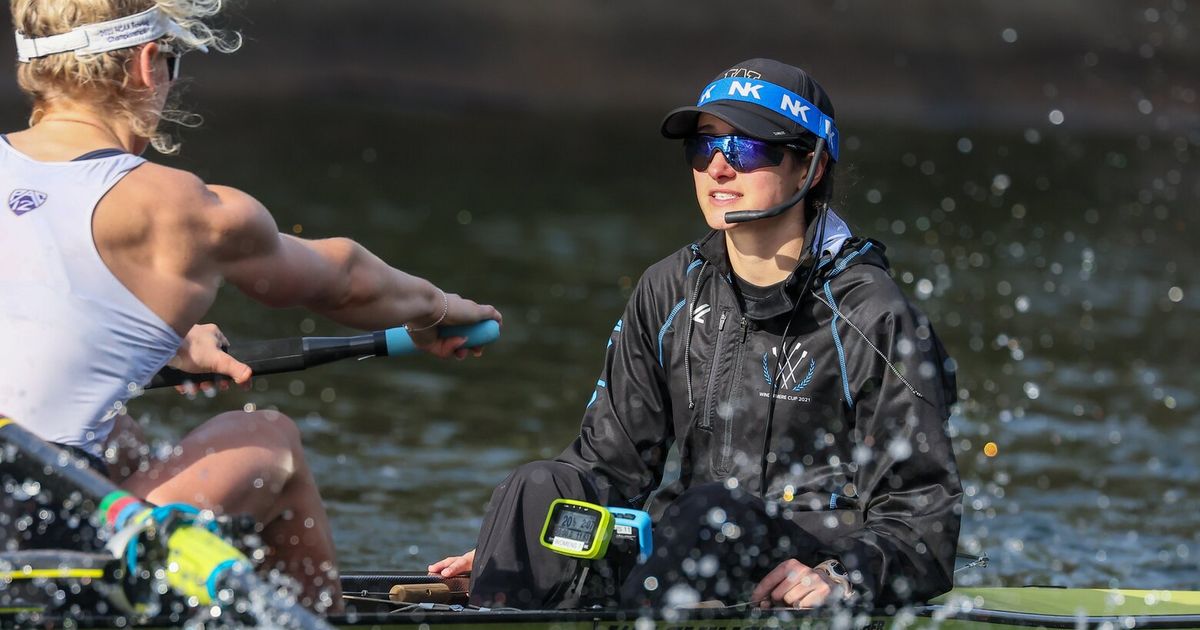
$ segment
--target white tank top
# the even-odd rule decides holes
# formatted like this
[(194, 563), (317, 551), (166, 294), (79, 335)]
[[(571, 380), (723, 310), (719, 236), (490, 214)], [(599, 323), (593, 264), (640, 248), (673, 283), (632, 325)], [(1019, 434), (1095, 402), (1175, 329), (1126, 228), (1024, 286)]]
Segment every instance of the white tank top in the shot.
[(97, 204), (119, 180), (145, 160), (128, 154), (66, 162), (38, 162), (17, 151), (4, 139), (0, 139), (0, 192), (5, 206), (0, 208), (0, 411), (46, 440), (79, 447), (98, 454), (125, 402), (173, 356), (182, 341), (178, 334), (127, 289), (103, 263), (92, 238), (92, 215)]

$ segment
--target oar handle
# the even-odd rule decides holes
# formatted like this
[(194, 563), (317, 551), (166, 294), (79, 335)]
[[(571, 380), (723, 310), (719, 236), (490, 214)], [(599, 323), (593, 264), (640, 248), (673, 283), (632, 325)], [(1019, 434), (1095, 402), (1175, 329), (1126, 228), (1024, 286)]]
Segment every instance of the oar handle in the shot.
[[(492, 343), (498, 339), (500, 334), (500, 327), (498, 322), (494, 320), (486, 320), (473, 324), (441, 327), (438, 331), (438, 336), (442, 338), (463, 337), (467, 339), (463, 347), (474, 348)], [(419, 351), (413, 342), (408, 331), (402, 327), (385, 330), (386, 356), (396, 356), (413, 354)]]
[[(250, 367), (254, 376), (300, 371), (315, 366), (343, 359), (376, 356), (399, 356), (419, 352), (405, 328), (399, 327), (356, 336), (336, 337), (298, 337), (241, 343), (229, 348), (228, 353)], [(437, 334), (442, 338), (467, 337), (466, 348), (474, 348), (490, 343), (499, 338), (500, 330), (499, 323), (493, 320), (485, 320), (474, 324), (440, 327)], [(215, 382), (229, 379), (224, 375), (212, 373), (190, 373), (165, 366), (145, 387), (151, 389), (191, 383)]]

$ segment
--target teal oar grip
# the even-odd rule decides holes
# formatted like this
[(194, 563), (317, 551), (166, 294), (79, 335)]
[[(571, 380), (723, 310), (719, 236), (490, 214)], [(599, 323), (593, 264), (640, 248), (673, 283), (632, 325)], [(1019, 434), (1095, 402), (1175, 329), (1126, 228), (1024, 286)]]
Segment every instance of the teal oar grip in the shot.
[[(464, 347), (473, 348), (491, 343), (500, 337), (500, 324), (494, 320), (485, 320), (474, 324), (465, 325), (447, 326), (439, 328), (438, 333), (440, 338), (459, 337), (466, 337), (467, 341)], [(386, 350), (386, 356), (396, 356), (417, 353), (418, 349), (413, 343), (408, 331), (402, 327), (385, 330)]]

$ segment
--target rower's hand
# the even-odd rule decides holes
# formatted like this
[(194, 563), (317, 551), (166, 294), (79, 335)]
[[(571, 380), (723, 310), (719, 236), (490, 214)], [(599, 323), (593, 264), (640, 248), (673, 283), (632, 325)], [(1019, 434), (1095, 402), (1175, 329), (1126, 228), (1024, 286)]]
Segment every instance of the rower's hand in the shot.
[[(191, 328), (183, 340), (175, 356), (168, 362), (168, 366), (189, 373), (216, 373), (225, 375), (239, 385), (247, 383), (251, 376), (251, 368), (230, 355), (225, 350), (229, 344), (228, 340), (215, 324), (197, 324)], [(202, 389), (212, 388), (212, 383), (200, 383)], [(181, 386), (176, 388), (182, 393), (189, 393)], [(228, 383), (223, 381), (220, 384), (223, 389), (228, 387)]]
[(439, 575), (444, 578), (454, 577), (468, 572), (472, 569), (475, 552), (474, 548), (460, 556), (456, 556), (448, 557), (428, 567), (429, 573)]
[(420, 330), (426, 325), (440, 318), (442, 305), (438, 303), (436, 312), (428, 316), (413, 321), (409, 333), (415, 346), (426, 352), (442, 358), (453, 356), (459, 359), (464, 359), (470, 354), (476, 357), (482, 356), (483, 347), (469, 349), (462, 347), (466, 342), (466, 337), (452, 337), (442, 338), (438, 336), (438, 329), (443, 326), (471, 324), (486, 320), (495, 320), (502, 324), (502, 316), (496, 308), (490, 305), (482, 305), (456, 294), (446, 293), (446, 315), (436, 327)]
[(812, 608), (830, 601), (839, 601), (841, 587), (831, 580), (824, 572), (816, 570), (794, 559), (790, 559), (780, 564), (762, 579), (752, 592), (750, 600), (764, 608), (780, 607), (799, 608)]

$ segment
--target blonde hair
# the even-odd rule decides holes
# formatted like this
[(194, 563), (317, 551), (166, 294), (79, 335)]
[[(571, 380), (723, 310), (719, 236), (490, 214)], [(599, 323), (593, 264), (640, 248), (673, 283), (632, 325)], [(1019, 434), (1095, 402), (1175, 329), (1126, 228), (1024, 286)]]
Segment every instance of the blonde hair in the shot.
[[(138, 135), (149, 139), (156, 150), (167, 154), (177, 152), (179, 145), (167, 132), (159, 129), (159, 122), (163, 120), (187, 126), (198, 126), (200, 116), (170, 107), (157, 112), (153, 106), (151, 91), (133, 86), (128, 70), (140, 46), (83, 56), (68, 52), (49, 55), (18, 64), (17, 78), (20, 88), (31, 98), (33, 109), (29, 124), (34, 125), (57, 102), (72, 101), (88, 104), (106, 114), (125, 118)], [(220, 52), (233, 52), (241, 46), (240, 34), (213, 29), (203, 21), (219, 13), (224, 0), (11, 0), (11, 11), (15, 29), (30, 38), (44, 37), (67, 32), (76, 27), (115, 19), (138, 13), (155, 7), (183, 28), (184, 33), (170, 38), (170, 43), (180, 52), (204, 46)], [(177, 90), (172, 90), (172, 98), (178, 97)]]

